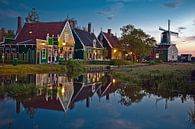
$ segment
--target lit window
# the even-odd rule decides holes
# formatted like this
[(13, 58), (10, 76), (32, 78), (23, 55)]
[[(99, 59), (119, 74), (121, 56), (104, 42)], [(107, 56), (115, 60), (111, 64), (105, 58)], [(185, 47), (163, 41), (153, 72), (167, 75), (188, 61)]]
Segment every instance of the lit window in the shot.
[(156, 53), (156, 59), (159, 59), (159, 53)]

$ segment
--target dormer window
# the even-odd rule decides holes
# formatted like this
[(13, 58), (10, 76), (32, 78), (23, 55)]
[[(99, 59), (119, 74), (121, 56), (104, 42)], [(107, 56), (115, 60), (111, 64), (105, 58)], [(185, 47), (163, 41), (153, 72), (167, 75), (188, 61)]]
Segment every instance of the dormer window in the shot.
[(96, 48), (96, 42), (97, 42), (95, 38), (93, 41), (93, 48)]

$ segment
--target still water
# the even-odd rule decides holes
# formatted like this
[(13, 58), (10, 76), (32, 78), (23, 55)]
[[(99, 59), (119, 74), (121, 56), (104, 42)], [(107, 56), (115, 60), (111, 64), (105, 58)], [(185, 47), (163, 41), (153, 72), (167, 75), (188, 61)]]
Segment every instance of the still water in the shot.
[(195, 97), (193, 91), (182, 93), (177, 92), (166, 93), (154, 90), (150, 87), (146, 86), (140, 86), (124, 84), (115, 79), (110, 74), (101, 72), (99, 73), (87, 73), (75, 79), (70, 78), (65, 75), (49, 74), (23, 75), (12, 75), (0, 76), (1, 86), (9, 87), (9, 86), (14, 84), (21, 85), (32, 85), (38, 88), (36, 94), (32, 96), (20, 97), (15, 97), (11, 96), (6, 93), (1, 93), (0, 100), (0, 129), (182, 129), (195, 128), (194, 121), (195, 123)]

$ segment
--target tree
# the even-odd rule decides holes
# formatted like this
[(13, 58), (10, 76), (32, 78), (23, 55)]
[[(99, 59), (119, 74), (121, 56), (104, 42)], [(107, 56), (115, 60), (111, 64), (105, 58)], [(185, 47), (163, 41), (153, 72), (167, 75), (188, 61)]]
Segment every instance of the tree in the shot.
[(132, 52), (132, 55), (136, 57), (139, 61), (142, 57), (149, 55), (153, 46), (154, 47), (155, 43), (156, 45), (156, 40), (152, 37), (144, 32), (143, 30), (135, 28), (133, 25), (125, 25), (127, 26), (123, 26), (120, 30), (122, 31), (122, 35), (120, 41), (123, 47), (126, 52)]
[(1, 28), (0, 31), (0, 36), (1, 34), (0, 40), (1, 42), (2, 39), (1, 38), (5, 37), (6, 38), (14, 38), (15, 36), (14, 31), (12, 30), (6, 30), (5, 28)]
[(28, 16), (26, 18), (26, 22), (29, 23), (34, 23), (39, 22), (39, 16), (36, 10), (35, 9), (34, 7), (31, 12), (29, 12)]

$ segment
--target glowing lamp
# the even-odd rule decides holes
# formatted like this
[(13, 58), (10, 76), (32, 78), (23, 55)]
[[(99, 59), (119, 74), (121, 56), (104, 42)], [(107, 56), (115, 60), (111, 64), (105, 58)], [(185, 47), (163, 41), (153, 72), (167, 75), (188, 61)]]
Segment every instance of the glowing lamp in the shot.
[(115, 79), (112, 80), (113, 84), (117, 81)]
[(61, 44), (65, 46), (67, 44), (65, 43)]
[(65, 91), (64, 87), (62, 87), (61, 92), (63, 95), (65, 92)]
[(116, 53), (117, 51), (115, 48), (113, 52)]

